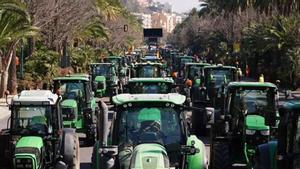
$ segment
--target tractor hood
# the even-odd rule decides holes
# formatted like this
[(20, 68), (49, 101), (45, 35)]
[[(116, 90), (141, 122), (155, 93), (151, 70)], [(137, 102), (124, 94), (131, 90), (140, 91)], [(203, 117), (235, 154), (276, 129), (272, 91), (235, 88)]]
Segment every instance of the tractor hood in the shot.
[(165, 149), (162, 145), (156, 144), (147, 143), (145, 144), (141, 144), (135, 147), (134, 151), (133, 152), (130, 164), (130, 169), (168, 169), (170, 168), (169, 163), (169, 159), (167, 155), (167, 153)]
[(265, 118), (259, 115), (247, 115), (246, 118), (246, 129), (255, 130), (268, 130), (269, 128), (269, 126), (266, 126), (265, 123)]
[(67, 99), (63, 101), (62, 100), (61, 107), (64, 108), (71, 108), (76, 109), (77, 107), (77, 102), (75, 100), (71, 99)]
[(95, 82), (105, 82), (106, 80), (105, 76), (96, 76), (95, 78)]
[(14, 161), (14, 168), (39, 168), (41, 155), (41, 150), (43, 146), (43, 141), (41, 137), (31, 136), (25, 136), (27, 137), (23, 137), (17, 142), (15, 150)]
[(16, 147), (17, 148), (19, 148), (30, 147), (39, 149), (43, 147), (43, 141), (41, 137), (33, 136), (25, 136), (27, 137), (23, 137), (17, 142)]

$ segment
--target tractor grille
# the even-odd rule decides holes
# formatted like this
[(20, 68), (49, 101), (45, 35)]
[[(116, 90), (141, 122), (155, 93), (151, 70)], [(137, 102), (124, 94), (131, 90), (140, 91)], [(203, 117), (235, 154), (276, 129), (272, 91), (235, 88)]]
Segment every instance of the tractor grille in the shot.
[(253, 146), (257, 146), (264, 143), (268, 142), (269, 136), (265, 136), (260, 134), (260, 131), (256, 131), (254, 135), (246, 135), (246, 143), (249, 145)]
[(32, 169), (33, 167), (33, 163), (32, 159), (28, 158), (17, 158), (16, 161), (16, 169)]
[[(23, 154), (23, 153), (27, 154), (31, 154), (35, 156), (37, 160), (37, 165), (39, 165), (40, 161), (40, 154), (41, 156), (39, 149), (30, 147), (20, 147), (22, 148), (16, 148), (15, 151), (16, 156), (18, 154)], [(33, 166), (33, 162), (31, 158), (17, 158), (15, 159), (16, 167), (18, 169), (23, 169), (32, 168)]]

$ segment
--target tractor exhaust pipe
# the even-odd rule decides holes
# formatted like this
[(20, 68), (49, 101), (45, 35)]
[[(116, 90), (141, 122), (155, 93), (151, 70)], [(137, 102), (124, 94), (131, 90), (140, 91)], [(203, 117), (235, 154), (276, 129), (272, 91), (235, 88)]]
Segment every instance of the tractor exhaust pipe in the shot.
[(99, 140), (100, 146), (107, 146), (107, 141), (109, 133), (108, 115), (108, 108), (106, 104), (102, 101), (99, 101), (98, 103), (100, 108), (99, 117), (98, 130), (99, 128)]

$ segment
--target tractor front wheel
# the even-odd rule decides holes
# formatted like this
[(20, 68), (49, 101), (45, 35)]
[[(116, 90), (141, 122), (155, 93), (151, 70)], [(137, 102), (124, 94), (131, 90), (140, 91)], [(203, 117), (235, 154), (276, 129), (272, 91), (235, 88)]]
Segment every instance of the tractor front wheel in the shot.
[(212, 149), (211, 166), (212, 166), (211, 169), (229, 169), (230, 167), (230, 158), (229, 147), (228, 143), (219, 142), (214, 144)]
[(67, 132), (64, 134), (63, 145), (63, 161), (67, 164), (68, 168), (69, 169), (79, 169), (80, 167), (80, 163), (79, 148), (79, 139), (76, 133)]

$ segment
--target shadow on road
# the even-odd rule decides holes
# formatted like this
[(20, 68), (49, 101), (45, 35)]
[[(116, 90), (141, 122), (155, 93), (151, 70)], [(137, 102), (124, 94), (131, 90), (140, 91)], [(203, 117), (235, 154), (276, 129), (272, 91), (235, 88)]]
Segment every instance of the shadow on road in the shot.
[(80, 169), (90, 169), (91, 168), (91, 164), (89, 163), (80, 163)]

